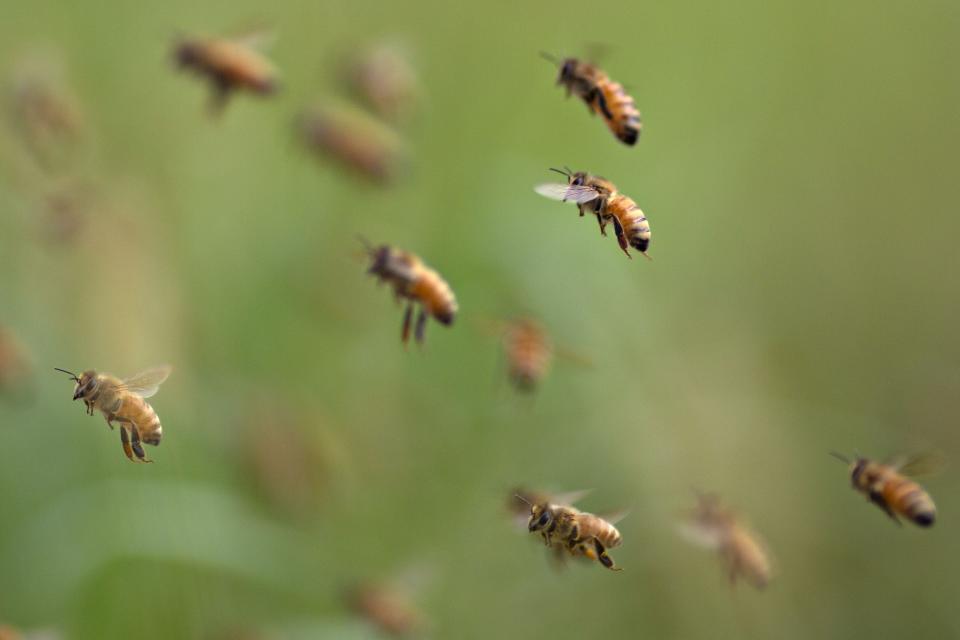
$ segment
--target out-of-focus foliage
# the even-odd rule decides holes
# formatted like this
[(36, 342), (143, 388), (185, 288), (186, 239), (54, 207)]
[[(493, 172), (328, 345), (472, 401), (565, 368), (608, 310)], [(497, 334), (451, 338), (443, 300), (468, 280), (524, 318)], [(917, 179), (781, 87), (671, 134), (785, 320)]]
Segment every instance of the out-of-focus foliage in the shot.
[[(960, 293), (956, 281), (960, 80), (960, 5), (934, 0), (883, 6), (868, 2), (614, 3), (161, 2), (5, 1), (0, 14), (4, 114), (0, 132), (0, 323), (24, 350), (30, 394), (0, 401), (0, 622), (21, 629), (56, 629), (68, 638), (362, 638), (378, 633), (344, 604), (344, 588), (387, 580), (401, 568), (428, 557), (436, 575), (414, 600), (433, 637), (942, 638), (960, 635), (957, 464), (925, 482), (942, 514), (933, 529), (899, 528), (850, 489), (844, 467), (826, 454), (833, 449), (882, 457), (899, 451), (938, 450), (948, 461), (960, 458)], [(412, 166), (395, 185), (380, 187), (312, 157), (297, 138), (296, 116), (316, 101), (352, 99), (342, 81), (342, 52), (384, 41), (406, 47), (418, 78), (418, 112), (400, 129)], [(577, 562), (557, 573), (536, 541), (515, 527), (503, 504), (516, 485), (549, 491), (594, 489), (578, 506), (591, 511), (626, 508), (617, 574)], [(178, 34), (225, 32), (264, 23), (278, 34), (267, 54), (280, 71), (280, 93), (266, 99), (235, 95), (219, 119), (208, 117), (206, 85), (172, 67), (171, 47)], [(150, 465), (130, 465), (100, 416), (90, 419), (71, 398), (72, 382), (51, 368), (96, 368), (123, 376), (165, 361), (176, 371), (151, 402), (163, 420), (164, 438)], [(431, 322), (423, 350), (399, 346), (400, 308), (365, 275), (356, 234), (414, 251), (452, 283), (462, 311), (451, 329)], [(765, 592), (729, 588), (714, 558), (677, 538), (675, 522), (693, 503), (692, 487), (717, 492), (744, 513), (775, 555), (777, 574)], [(628, 259), (573, 207), (539, 198), (531, 189), (561, 165), (602, 173), (635, 199), (652, 221), (651, 261)], [(643, 138), (628, 149), (554, 83), (555, 71), (537, 53), (580, 54), (605, 44), (602, 65), (635, 96), (644, 118)], [(591, 368), (555, 367), (531, 399), (512, 393), (498, 344), (475, 321), (526, 314), (542, 319), (556, 342), (584, 352)], [(47, 81), (81, 113), (69, 151), (44, 164), (24, 136), (12, 100), (36, 57), (55, 62)]]

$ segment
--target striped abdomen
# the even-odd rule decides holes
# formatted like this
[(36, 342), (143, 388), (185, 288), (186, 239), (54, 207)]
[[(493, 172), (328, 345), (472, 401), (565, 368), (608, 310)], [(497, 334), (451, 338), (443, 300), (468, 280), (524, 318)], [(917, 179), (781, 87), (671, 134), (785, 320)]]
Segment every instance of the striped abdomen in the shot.
[(919, 484), (892, 469), (888, 469), (880, 492), (885, 502), (893, 511), (920, 526), (928, 527), (934, 523), (936, 514), (936, 507), (929, 495)]
[(594, 109), (603, 116), (608, 126), (617, 138), (626, 144), (632, 146), (637, 142), (642, 128), (640, 114), (632, 97), (627, 94), (620, 83), (610, 81), (606, 79), (598, 84), (602, 99), (594, 102)]
[(620, 545), (622, 541), (621, 535), (615, 526), (596, 515), (585, 513), (581, 513), (578, 519), (579, 531), (579, 539), (594, 538), (598, 540), (608, 549), (616, 547)]
[(147, 401), (138, 395), (131, 393), (125, 393), (120, 409), (115, 412), (116, 418), (122, 421), (130, 422), (134, 424), (143, 442), (153, 445), (158, 445), (162, 435), (162, 429), (158, 415)]
[(445, 280), (435, 271), (426, 267), (420, 267), (418, 276), (407, 291), (407, 296), (420, 302), (429, 314), (445, 325), (449, 325), (453, 322), (458, 306), (451, 288)]
[(509, 330), (507, 348), (510, 370), (510, 376), (516, 386), (523, 390), (531, 390), (545, 374), (551, 359), (551, 349), (543, 334), (537, 327), (524, 323), (518, 323)]
[(617, 194), (611, 198), (607, 204), (607, 214), (616, 218), (624, 234), (629, 245), (642, 253), (646, 253), (651, 239), (651, 230), (646, 217), (633, 200), (623, 195)]

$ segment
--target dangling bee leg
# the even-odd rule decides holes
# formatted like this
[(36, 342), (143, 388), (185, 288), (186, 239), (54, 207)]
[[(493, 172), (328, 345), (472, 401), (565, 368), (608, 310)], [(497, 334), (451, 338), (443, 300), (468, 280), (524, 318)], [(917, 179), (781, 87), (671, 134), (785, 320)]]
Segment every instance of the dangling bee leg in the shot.
[(421, 307), (416, 323), (415, 332), (415, 339), (418, 344), (422, 344), (424, 339), (425, 329), (428, 316), (426, 311), (427, 310)]
[(596, 537), (593, 540), (594, 547), (597, 555), (597, 559), (607, 568), (614, 571), (619, 571), (623, 568), (616, 567), (612, 558), (608, 555), (604, 546)]
[(130, 423), (131, 436), (132, 440), (132, 448), (138, 459), (143, 462), (149, 463), (153, 461), (145, 457), (145, 453), (142, 447), (140, 435), (137, 427), (134, 423)]
[(614, 217), (612, 218), (614, 225), (616, 236), (620, 247), (627, 256), (627, 257), (633, 259), (628, 249), (629, 245), (624, 232), (623, 228), (618, 220)]
[(227, 103), (231, 93), (232, 88), (228, 80), (215, 79), (212, 83), (212, 87), (209, 105), (209, 110), (212, 116), (217, 117), (222, 113)]
[(121, 424), (120, 429), (120, 436), (124, 453), (131, 461), (135, 461), (133, 453), (131, 447), (127, 431), (127, 427), (125, 424)]
[(883, 496), (881, 492), (877, 490), (871, 489), (868, 496), (870, 501), (881, 508), (898, 526), (902, 526), (902, 524)]
[(106, 422), (109, 428), (112, 430), (114, 429), (114, 424), (113, 426), (112, 421), (116, 419), (116, 416), (113, 414), (106, 414), (105, 417)]
[(406, 346), (409, 340), (410, 331), (413, 311), (413, 306), (411, 302), (405, 310), (402, 328), (402, 343)]

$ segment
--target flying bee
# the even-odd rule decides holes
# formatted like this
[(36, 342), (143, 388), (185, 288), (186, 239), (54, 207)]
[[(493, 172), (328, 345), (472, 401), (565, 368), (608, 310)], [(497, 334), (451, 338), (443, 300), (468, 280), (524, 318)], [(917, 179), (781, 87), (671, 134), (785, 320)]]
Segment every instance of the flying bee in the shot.
[(398, 300), (404, 298), (409, 301), (404, 316), (402, 328), (402, 342), (406, 345), (409, 339), (414, 304), (419, 304), (421, 308), (416, 322), (415, 335), (417, 343), (422, 343), (428, 316), (432, 316), (441, 323), (448, 326), (453, 323), (458, 307), (452, 290), (446, 281), (434, 270), (426, 266), (416, 255), (385, 245), (374, 247), (362, 239), (372, 263), (367, 272), (376, 276), (381, 283), (386, 282), (391, 285)]
[(544, 52), (542, 56), (559, 67), (559, 73), (556, 84), (566, 86), (567, 97), (574, 93), (583, 100), (592, 114), (600, 114), (613, 134), (622, 142), (629, 146), (633, 146), (639, 138), (642, 127), (640, 115), (633, 98), (627, 94), (622, 85), (611, 80), (606, 73), (594, 65), (574, 58), (566, 58), (560, 61)]
[(416, 72), (410, 62), (409, 56), (402, 47), (388, 43), (381, 43), (350, 58), (343, 66), (342, 76), (348, 89), (382, 117), (393, 122), (406, 122), (414, 111), (419, 98), (420, 90)]
[(83, 399), (88, 415), (93, 415), (95, 408), (103, 414), (109, 427), (114, 428), (113, 421), (120, 422), (120, 433), (123, 450), (130, 461), (152, 462), (145, 455), (141, 443), (157, 446), (161, 442), (162, 430), (159, 417), (145, 399), (153, 396), (172, 371), (168, 365), (149, 369), (124, 380), (108, 374), (99, 374), (93, 370), (84, 371), (79, 377), (67, 370), (55, 369), (71, 376), (76, 382), (73, 400)]
[(32, 366), (26, 349), (18, 338), (6, 327), (0, 326), (0, 392), (10, 395), (15, 398), (23, 397), (24, 393), (29, 390)]
[(278, 89), (277, 70), (254, 46), (261, 39), (262, 33), (240, 38), (212, 38), (202, 37), (179, 39), (174, 48), (174, 57), (178, 66), (192, 71), (209, 79), (212, 91), (211, 105), (214, 112), (220, 112), (234, 91), (245, 90), (258, 95), (270, 95)]
[(698, 494), (698, 505), (691, 515), (688, 521), (680, 525), (680, 532), (689, 540), (697, 545), (716, 550), (720, 556), (731, 584), (735, 586), (737, 579), (741, 577), (757, 589), (763, 589), (770, 581), (772, 574), (772, 567), (769, 555), (760, 537), (754, 532), (732, 511), (722, 506), (718, 497), (714, 495)]
[(355, 586), (346, 593), (347, 604), (357, 615), (367, 620), (390, 637), (408, 637), (425, 626), (425, 621), (422, 613), (414, 604), (408, 594), (398, 587), (384, 583), (374, 583), (370, 582)]
[(537, 193), (548, 198), (564, 202), (571, 201), (577, 204), (581, 217), (588, 211), (596, 216), (601, 234), (606, 235), (606, 224), (612, 221), (619, 245), (627, 256), (632, 257), (627, 247), (631, 246), (649, 259), (647, 252), (651, 239), (651, 229), (646, 217), (633, 200), (620, 193), (613, 183), (601, 177), (592, 175), (586, 172), (573, 172), (569, 169), (563, 170), (552, 168), (550, 169), (567, 177), (568, 184), (548, 183), (539, 185), (534, 188)]
[(608, 549), (619, 546), (622, 541), (621, 535), (612, 522), (593, 514), (580, 511), (573, 507), (556, 504), (546, 500), (531, 503), (517, 493), (517, 499), (528, 503), (529, 509), (528, 529), (531, 533), (540, 532), (546, 546), (562, 545), (572, 556), (581, 555), (599, 562), (609, 569), (617, 571), (621, 570), (607, 553)]
[(935, 461), (930, 456), (917, 456), (884, 463), (874, 461), (858, 456), (852, 460), (836, 452), (830, 453), (848, 465), (853, 487), (881, 509), (896, 523), (901, 524), (898, 515), (907, 519), (922, 527), (929, 527), (933, 525), (936, 517), (936, 508), (931, 496), (918, 484), (907, 476), (920, 472), (922, 468)]
[(306, 112), (299, 118), (298, 125), (301, 137), (308, 148), (321, 154), (332, 158), (357, 174), (377, 183), (387, 184), (393, 181), (399, 174), (406, 157), (402, 140), (394, 131), (370, 117), (354, 109), (323, 107)]
[(547, 334), (540, 324), (531, 318), (519, 318), (507, 324), (503, 336), (510, 380), (519, 391), (529, 392), (534, 390), (549, 370), (553, 357), (553, 347)]

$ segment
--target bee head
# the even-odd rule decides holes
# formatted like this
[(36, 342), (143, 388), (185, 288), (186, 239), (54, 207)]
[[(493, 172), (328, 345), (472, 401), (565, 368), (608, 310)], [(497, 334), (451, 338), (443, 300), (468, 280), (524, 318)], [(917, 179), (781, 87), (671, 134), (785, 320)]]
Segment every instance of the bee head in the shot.
[(541, 530), (549, 526), (553, 519), (553, 512), (547, 503), (537, 504), (531, 506), (531, 513), (528, 525), (529, 532), (533, 532)]
[(830, 455), (847, 464), (850, 474), (852, 483), (855, 487), (859, 486), (862, 475), (869, 461), (865, 458), (856, 455), (852, 460), (846, 456), (831, 450)]
[(55, 370), (68, 374), (76, 383), (74, 391), (73, 400), (77, 400), (90, 394), (96, 386), (96, 372), (92, 370), (85, 371), (78, 377), (73, 372), (57, 368)]
[(577, 60), (573, 58), (566, 58), (561, 62), (557, 83), (560, 84), (569, 84), (573, 82), (575, 75), (575, 71), (577, 64)]
[(365, 252), (372, 262), (367, 273), (381, 275), (388, 273), (391, 254), (389, 245), (374, 246), (364, 236), (357, 236), (363, 246)]

